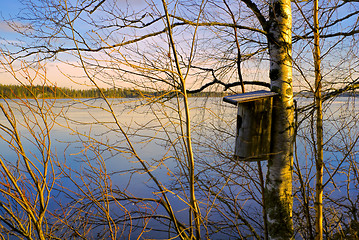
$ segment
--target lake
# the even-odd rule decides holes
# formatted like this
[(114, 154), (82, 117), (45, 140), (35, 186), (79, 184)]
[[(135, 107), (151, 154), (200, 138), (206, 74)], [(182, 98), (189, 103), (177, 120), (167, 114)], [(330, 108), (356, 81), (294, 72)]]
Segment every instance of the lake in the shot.
[[(141, 204), (129, 196), (159, 199), (160, 195), (158, 187), (145, 171), (141, 160), (151, 173), (167, 189), (169, 198), (179, 219), (185, 221), (189, 218), (187, 210), (188, 181), (186, 177), (185, 146), (182, 138), (184, 115), (182, 102), (174, 100), (152, 103), (145, 100), (131, 99), (109, 99), (112, 110), (100, 99), (58, 99), (54, 100), (6, 100), (18, 124), (18, 129), (23, 148), (35, 167), (42, 173), (47, 149), (51, 150), (49, 157), (53, 162), (51, 173), (56, 183), (51, 193), (57, 200), (62, 199), (62, 204), (71, 203), (68, 212), (73, 212), (90, 198), (80, 189), (99, 194), (105, 193), (102, 187), (107, 186), (117, 190), (111, 194), (128, 200), (121, 202), (123, 208), (134, 211), (133, 219), (152, 212), (165, 215), (165, 211), (154, 202)], [(229, 211), (230, 207), (238, 207), (256, 230), (262, 231), (261, 222), (260, 192), (256, 163), (233, 162), (234, 143), (237, 109), (218, 98), (190, 98), (192, 135), (196, 169), (196, 180), (202, 186), (197, 189), (203, 210), (206, 214), (205, 220), (210, 222), (216, 219), (222, 224), (228, 224), (227, 218), (236, 218), (234, 213)], [(358, 120), (358, 99), (340, 97), (324, 105), (325, 159), (326, 169), (324, 182), (328, 181), (325, 192), (329, 208), (334, 206), (330, 200), (344, 198), (343, 203), (358, 196), (356, 165), (359, 148), (358, 144), (350, 145), (359, 137)], [(295, 167), (302, 170), (308, 189), (314, 186), (313, 176), (315, 167), (313, 156), (311, 117), (301, 113), (298, 117), (299, 126), (296, 144)], [(25, 170), (19, 151), (14, 145), (14, 139), (5, 132), (11, 125), (2, 114), (0, 121), (2, 125), (1, 158), (13, 167), (20, 163), (21, 170)], [(168, 238), (168, 232), (163, 227), (166, 221), (163, 217), (160, 221), (150, 221), (147, 226), (154, 229), (144, 237)], [(215, 199), (210, 191), (216, 191), (225, 197), (232, 196), (235, 201), (226, 207), (223, 201), (215, 204)], [(123, 217), (125, 211), (116, 204), (110, 204), (111, 215), (114, 219)], [(223, 227), (216, 226), (207, 230), (217, 232), (212, 238), (228, 237)], [(142, 219), (134, 222), (132, 228), (133, 234), (131, 238), (136, 237), (142, 230), (135, 225), (144, 223)], [(298, 192), (301, 187), (296, 172), (294, 178), (294, 193)], [(307, 99), (297, 99), (299, 107), (312, 103)], [(50, 209), (60, 208), (59, 201), (50, 201)], [(247, 227), (243, 225), (242, 234), (251, 234)], [(95, 206), (91, 211), (101, 214), (102, 209)], [(301, 201), (299, 197), (294, 199), (296, 205), (300, 206)], [(94, 234), (99, 233), (104, 226), (98, 226)], [(130, 226), (125, 226), (123, 231), (127, 234), (130, 230)], [(266, 162), (262, 162), (263, 171), (266, 172)], [(75, 198), (81, 196), (82, 200), (74, 202)], [(2, 99), (1, 103), (6, 107), (6, 102)], [(96, 216), (93, 221), (103, 218)], [(333, 177), (329, 177), (332, 172), (336, 173)], [(293, 214), (295, 219), (301, 216)], [(178, 112), (178, 105), (182, 111)]]

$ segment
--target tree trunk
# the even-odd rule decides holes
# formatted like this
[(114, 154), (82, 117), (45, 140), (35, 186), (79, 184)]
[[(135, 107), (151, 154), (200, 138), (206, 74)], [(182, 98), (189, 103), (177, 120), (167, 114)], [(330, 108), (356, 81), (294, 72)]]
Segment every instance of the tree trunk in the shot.
[(272, 154), (268, 162), (268, 171), (266, 181), (266, 208), (268, 216), (268, 229), (270, 239), (289, 239), (293, 237), (292, 207), (293, 203), (292, 192), (293, 149), (294, 119), (293, 91), (292, 86), (292, 69), (291, 46), (291, 30), (292, 26), (291, 4), (291, 0), (270, 0), (270, 17), (268, 29), (268, 39), (270, 58), (270, 68), (271, 90), (280, 94), (279, 97), (275, 97), (273, 103), (271, 150)]
[(322, 210), (323, 186), (323, 122), (322, 110), (321, 83), (321, 63), (320, 54), (319, 37), (318, 4), (318, 0), (314, 0), (314, 12), (313, 16), (314, 20), (314, 55), (315, 77), (315, 93), (316, 113), (317, 117), (316, 122), (317, 135), (316, 142), (316, 191), (315, 202), (316, 218), (315, 222), (316, 230), (316, 240), (323, 240), (323, 214)]

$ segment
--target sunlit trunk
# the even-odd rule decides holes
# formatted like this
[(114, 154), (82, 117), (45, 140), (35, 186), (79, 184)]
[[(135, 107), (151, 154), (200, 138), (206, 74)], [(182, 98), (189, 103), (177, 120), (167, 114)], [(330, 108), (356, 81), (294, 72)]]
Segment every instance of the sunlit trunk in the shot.
[(201, 239), (201, 235), (200, 231), (201, 227), (201, 220), (200, 209), (196, 198), (195, 189), (195, 171), (194, 157), (192, 147), (191, 127), (190, 122), (190, 113), (189, 108), (188, 97), (186, 89), (186, 82), (185, 78), (182, 74), (180, 64), (177, 53), (172, 33), (171, 25), (167, 8), (167, 4), (165, 0), (161, 0), (163, 5), (166, 17), (166, 21), (168, 29), (168, 35), (170, 43), (171, 48), (174, 56), (176, 69), (181, 85), (181, 89), (183, 97), (184, 102), (185, 116), (185, 136), (184, 136), (186, 148), (188, 167), (188, 173), (190, 196), (190, 206), (189, 213), (190, 217), (189, 221), (190, 227), (189, 231), (191, 236), (190, 239)]
[(289, 239), (293, 237), (292, 207), (293, 203), (292, 192), (293, 149), (294, 119), (293, 93), (292, 84), (291, 31), (292, 24), (291, 5), (291, 0), (272, 0), (270, 3), (270, 19), (268, 29), (268, 36), (270, 59), (270, 68), (271, 90), (280, 94), (279, 97), (274, 98), (273, 107), (272, 133), (271, 146), (272, 154), (268, 162), (268, 170), (266, 182), (266, 207), (268, 218), (268, 230), (270, 239)]
[(320, 240), (323, 239), (323, 228), (322, 224), (323, 220), (322, 204), (323, 190), (323, 137), (322, 110), (321, 87), (321, 71), (320, 67), (321, 63), (320, 55), (319, 36), (318, 8), (318, 0), (314, 0), (314, 55), (315, 77), (315, 92), (316, 114), (316, 130), (317, 128), (316, 143), (316, 189), (315, 202), (316, 218), (315, 222), (316, 232), (316, 239)]

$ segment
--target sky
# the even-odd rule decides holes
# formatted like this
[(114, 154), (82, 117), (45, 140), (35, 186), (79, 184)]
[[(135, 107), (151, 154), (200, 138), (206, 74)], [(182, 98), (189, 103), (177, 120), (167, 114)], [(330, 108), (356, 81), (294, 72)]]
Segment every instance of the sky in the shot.
[[(74, 75), (83, 75), (82, 71), (78, 69), (75, 69), (66, 64), (60, 63), (48, 62), (43, 64), (41, 69), (40, 74), (36, 74), (36, 71), (29, 71), (29, 73), (22, 71), (13, 71), (9, 68), (6, 70), (4, 70), (4, 65), (0, 70), (0, 84), (19, 84), (19, 81), (26, 82), (30, 79), (33, 79), (35, 84), (42, 84), (45, 78), (48, 83), (56, 85), (60, 87), (77, 88), (88, 88), (85, 86), (87, 83), (81, 80), (81, 84), (85, 84), (85, 85), (79, 86), (71, 81), (64, 73), (70, 73)], [(15, 42), (13, 41), (19, 42), (23, 41), (23, 38), (14, 32), (4, 21), (16, 16), (22, 8), (22, 3), (18, 0), (0, 0), (1, 7), (0, 10), (0, 40), (1, 48), (8, 46), (6, 42)], [(16, 69), (21, 65), (18, 63), (14, 63), (13, 67)], [(58, 71), (60, 67), (61, 71)]]
[[(79, 88), (89, 88), (90, 84), (89, 81), (83, 80), (86, 78), (80, 78), (85, 75), (82, 69), (72, 67), (67, 64), (59, 62), (54, 62), (52, 61), (42, 65), (43, 72), (36, 77), (36, 71), (32, 71), (27, 77), (25, 72), (13, 72), (10, 75), (11, 69), (4, 70), (4, 65), (0, 70), (0, 84), (18, 84), (18, 80), (22, 81), (26, 81), (26, 79), (34, 79), (35, 84), (41, 84), (46, 75), (47, 81), (60, 87)], [(1, 48), (5, 48), (8, 46), (7, 42), (18, 42), (25, 41), (23, 37), (13, 31), (4, 21), (16, 16), (21, 10), (23, 6), (20, 0), (0, 0), (0, 42)], [(74, 76), (81, 76), (75, 79), (81, 84), (76, 84), (71, 80), (64, 73)], [(140, 6), (143, 0), (132, 0), (131, 3), (137, 2), (136, 6)], [(75, 61), (75, 59), (67, 57), (66, 61)], [(19, 63), (14, 63), (14, 67), (15, 69), (19, 67)], [(100, 87), (107, 87), (109, 86), (104, 84)], [(125, 0), (119, 0), (119, 5), (123, 1)], [(128, 87), (125, 83), (123, 87)], [(76, 61), (74, 63), (78, 65)], [(2, 59), (5, 63), (4, 59)]]
[[(1, 7), (0, 10), (0, 42), (1, 48), (6, 47), (5, 41), (22, 41), (23, 39), (13, 32), (1, 19), (8, 19), (12, 16), (15, 17), (17, 13), (21, 10), (22, 6), (20, 0), (0, 0)], [(54, 83), (56, 82), (57, 86), (66, 87), (81, 87), (74, 84), (62, 73), (70, 73), (73, 75), (82, 75), (84, 74), (82, 70), (71, 67), (62, 63), (49, 62), (42, 67), (46, 70), (46, 77)], [(8, 73), (4, 72), (4, 70), (0, 68), (0, 84), (15, 84), (16, 80)], [(26, 78), (25, 74), (16, 73), (20, 81)], [(138, 5), (142, 0), (128, 0), (132, 3), (136, 2)], [(116, 0), (119, 2), (122, 2), (126, 0)], [(265, 73), (266, 77), (268, 75), (266, 71)], [(61, 68), (62, 72), (57, 69)], [(356, 19), (356, 16), (352, 17)]]
[(0, 12), (0, 33), (1, 38), (10, 38), (14, 40), (15, 40), (16, 36), (11, 29), (3, 20), (7, 20), (10, 19), (18, 14), (22, 7), (21, 1), (17, 0), (0, 0), (0, 7), (1, 5)]
[[(62, 73), (69, 73), (73, 75), (84, 75), (83, 70), (73, 68), (67, 64), (61, 63), (48, 62), (44, 67), (46, 70), (46, 77), (52, 82), (61, 87), (68, 87), (83, 88), (83, 86), (78, 86), (71, 81)], [(0, 0), (2, 8), (0, 10), (1, 19), (8, 19), (12, 16), (15, 17), (17, 13), (21, 10), (22, 6), (19, 0)], [(2, 39), (0, 39), (1, 48), (7, 45), (5, 41), (22, 41), (23, 39), (15, 34), (4, 22), (0, 21), (0, 35)], [(0, 70), (0, 84), (15, 84), (18, 82), (8, 73)], [(128, 0), (137, 7), (141, 7), (141, 2), (143, 3), (144, 0)], [(22, 73), (16, 73), (16, 77), (22, 82), (27, 77)], [(121, 3), (126, 0), (116, 0)], [(80, 79), (80, 83), (87, 83)], [(156, 5), (159, 7), (162, 5), (158, 4)], [(103, 87), (108, 87), (107, 85), (103, 85)], [(32, 79), (31, 75), (28, 79)], [(58, 71), (60, 67), (61, 71)]]
[[(3, 20), (9, 19), (17, 14), (21, 7), (19, 0), (0, 0), (0, 7), (1, 5), (0, 12), (0, 35), (2, 39), (10, 39), (15, 40), (16, 36), (11, 29)], [(3, 43), (3, 41), (0, 42)]]
[(2, 16), (7, 17), (12, 14), (15, 13), (20, 9), (21, 5), (20, 1), (18, 0), (0, 0), (1, 6), (1, 7), (0, 11)]

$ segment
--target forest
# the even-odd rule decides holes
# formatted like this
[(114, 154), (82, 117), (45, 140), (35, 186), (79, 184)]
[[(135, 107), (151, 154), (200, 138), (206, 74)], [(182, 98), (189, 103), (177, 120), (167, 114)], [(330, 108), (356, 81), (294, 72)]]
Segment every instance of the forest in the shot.
[[(52, 86), (28, 85), (4, 85), (0, 84), (0, 94), (1, 98), (9, 99), (20, 98), (63, 98), (101, 98), (101, 91), (103, 92), (106, 97), (111, 98), (138, 98), (147, 96), (148, 97), (153, 97), (162, 95), (164, 91), (155, 92), (151, 91), (143, 91), (137, 89), (121, 88), (102, 89), (100, 90), (96, 88), (90, 89), (73, 89), (61, 87)], [(223, 96), (223, 93), (213, 92), (200, 92), (196, 93), (190, 93), (189, 95), (193, 97), (219, 97)]]

